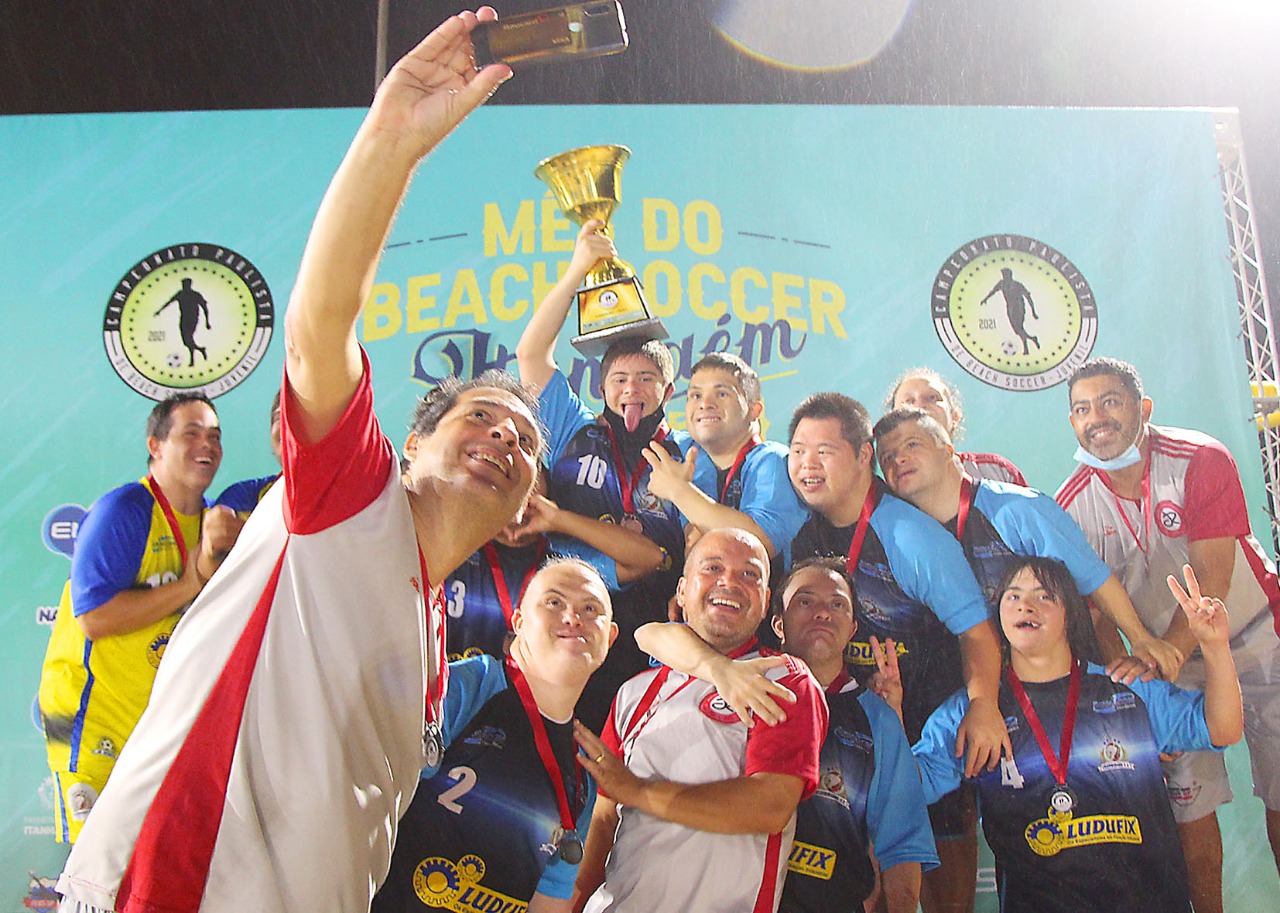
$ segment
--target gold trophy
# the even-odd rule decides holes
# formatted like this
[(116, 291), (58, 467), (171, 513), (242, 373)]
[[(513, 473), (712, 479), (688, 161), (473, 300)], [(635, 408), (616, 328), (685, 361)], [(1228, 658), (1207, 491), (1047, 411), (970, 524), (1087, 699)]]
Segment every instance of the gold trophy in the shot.
[[(585, 357), (599, 357), (615, 340), (636, 335), (648, 339), (664, 339), (669, 335), (660, 319), (653, 316), (645, 300), (641, 284), (632, 266), (617, 257), (597, 260), (578, 292), (579, 333), (571, 342)], [(550, 187), (564, 216), (579, 226), (592, 219), (603, 220), (602, 234), (612, 238), (609, 221), (620, 200), (620, 181), (622, 166), (630, 157), (631, 149), (620, 145), (600, 145), (574, 149), (543, 160), (533, 174)]]

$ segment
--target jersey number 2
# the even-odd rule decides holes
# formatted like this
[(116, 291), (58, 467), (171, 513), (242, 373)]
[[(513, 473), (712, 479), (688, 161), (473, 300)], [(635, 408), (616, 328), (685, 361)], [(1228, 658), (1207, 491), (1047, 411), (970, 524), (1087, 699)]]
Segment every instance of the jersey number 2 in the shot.
[(456, 780), (455, 784), (438, 795), (437, 800), (444, 808), (456, 814), (461, 814), (463, 809), (457, 800), (473, 789), (477, 781), (477, 774), (471, 767), (459, 766), (448, 771), (448, 776)]

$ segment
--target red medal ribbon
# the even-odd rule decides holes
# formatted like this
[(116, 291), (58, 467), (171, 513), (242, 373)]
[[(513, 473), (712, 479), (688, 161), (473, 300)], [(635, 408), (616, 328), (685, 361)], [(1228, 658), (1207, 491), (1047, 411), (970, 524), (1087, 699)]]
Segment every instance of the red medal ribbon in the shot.
[(874, 511), (879, 499), (879, 493), (873, 481), (864, 500), (862, 508), (846, 559), (846, 569), (850, 575), (855, 574), (871, 516)]
[(1031, 728), (1048, 767), (1059, 786), (1065, 786), (1081, 681), (1081, 670), (1079, 661), (1073, 661), (1060, 743), (1060, 757), (1054, 753), (1043, 725), (1023, 686), (1011, 666), (1006, 669), (1006, 679)]
[(842, 666), (834, 679), (825, 689), (825, 693), (831, 695), (840, 693), (843, 688), (852, 680), (846, 668)]
[[(522, 671), (509, 655), (506, 660), (507, 669), (530, 724), (538, 753), (555, 793), (563, 830), (567, 833), (576, 830), (576, 823), (570, 808), (562, 771), (553, 751), (542, 714), (537, 705), (529, 685)], [(581, 789), (580, 768), (574, 764), (575, 793)]]
[[(624, 744), (637, 738), (662, 703), (672, 700), (685, 688), (694, 682), (700, 680), (692, 676), (687, 676), (686, 680), (669, 695), (661, 701), (655, 699), (672, 671), (671, 667), (664, 665), (656, 674), (637, 705), (628, 725), (620, 737), (620, 743)], [(736, 659), (757, 647), (757, 639), (753, 636), (744, 644), (725, 655), (731, 659)]]
[(747, 443), (740, 450), (726, 476), (720, 492), (719, 502), (723, 504), (729, 486), (731, 482), (739, 472), (749, 452), (763, 442), (758, 435), (753, 434)]
[[(427, 723), (439, 722), (442, 717), (442, 704), (447, 685), (448, 671), (445, 633), (442, 614), (442, 623), (433, 629), (432, 618), (432, 596), (442, 604), (444, 600), (443, 585), (431, 590), (424, 557), (420, 545), (418, 551), (420, 564), (426, 628), (428, 639), (435, 631), (436, 653), (433, 670), (432, 663), (428, 662), (425, 715)], [(432, 671), (436, 674), (432, 682)]]
[(169, 526), (178, 550), (183, 571), (185, 571), (188, 558), (188, 551), (174, 511), (169, 501), (158, 483), (152, 475), (148, 474), (146, 481), (153, 496)]
[[(626, 473), (622, 454), (612, 427), (607, 422), (603, 423), (611, 444), (615, 467), (615, 473), (618, 480), (624, 513), (628, 515), (635, 515), (633, 492), (644, 471), (650, 467), (642, 455), (630, 476)], [(650, 441), (660, 443), (665, 440), (670, 432), (664, 419), (659, 425)]]
[(499, 601), (503, 611), (508, 631), (513, 630), (513, 615), (532, 578), (537, 572), (545, 557), (547, 549), (547, 541), (544, 537), (539, 543), (537, 556), (521, 582), (520, 589), (514, 601), (511, 596), (510, 590), (502, 571), (500, 560), (496, 547), (492, 542), (487, 542), (481, 547), (490, 567)]
[(957, 540), (962, 542), (967, 520), (976, 497), (977, 481), (965, 470), (962, 474), (959, 508), (955, 533)]
[[(1143, 519), (1145, 542), (1149, 544), (1151, 520), (1150, 460), (1147, 465), (1142, 478), (1142, 492), (1141, 501), (1139, 506)], [(1112, 494), (1120, 517), (1141, 551), (1146, 554), (1147, 546), (1134, 528), (1123, 506), (1121, 497), (1108, 484), (1107, 488)]]

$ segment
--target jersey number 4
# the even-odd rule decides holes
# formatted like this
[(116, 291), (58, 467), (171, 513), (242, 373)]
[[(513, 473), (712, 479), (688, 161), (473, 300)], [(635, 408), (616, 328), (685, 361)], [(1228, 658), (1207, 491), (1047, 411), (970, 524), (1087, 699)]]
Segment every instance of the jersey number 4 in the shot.
[(1015, 759), (1002, 757), (1000, 761), (1001, 777), (1001, 785), (1019, 789), (1024, 788), (1024, 779), (1017, 767)]

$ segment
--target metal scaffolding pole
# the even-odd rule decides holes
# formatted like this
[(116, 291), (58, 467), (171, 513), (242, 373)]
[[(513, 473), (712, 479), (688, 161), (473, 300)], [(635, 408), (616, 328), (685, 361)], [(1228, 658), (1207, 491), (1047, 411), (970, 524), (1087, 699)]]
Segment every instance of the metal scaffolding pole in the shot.
[(1280, 522), (1276, 519), (1280, 498), (1280, 378), (1277, 370), (1280, 363), (1274, 326), (1265, 286), (1237, 111), (1215, 112), (1215, 129), (1224, 207), (1228, 231), (1231, 261), (1240, 311), (1241, 333), (1257, 422), (1260, 450), (1273, 547), (1280, 553)]

